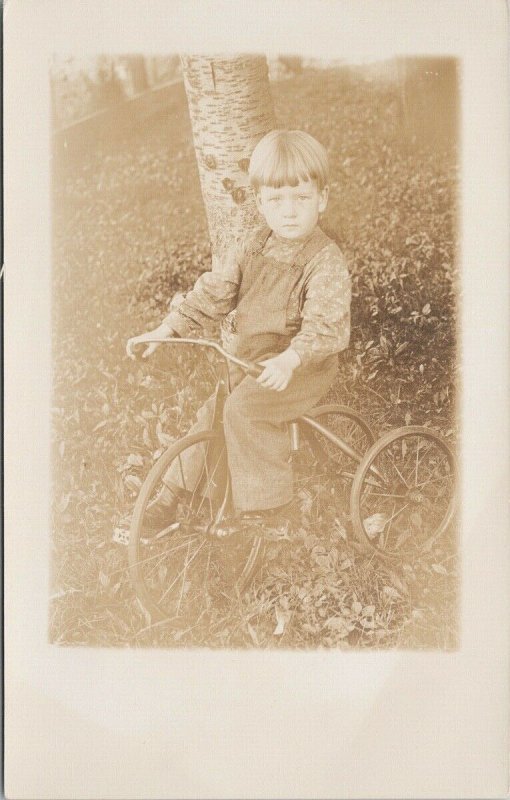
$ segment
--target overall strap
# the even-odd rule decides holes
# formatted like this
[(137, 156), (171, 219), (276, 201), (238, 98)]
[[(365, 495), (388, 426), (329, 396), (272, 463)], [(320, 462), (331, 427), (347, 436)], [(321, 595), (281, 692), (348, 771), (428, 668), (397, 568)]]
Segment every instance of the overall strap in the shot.
[(252, 256), (256, 255), (262, 251), (271, 233), (271, 230), (266, 224), (256, 229), (248, 246), (248, 254)]
[(267, 226), (262, 226), (257, 228), (247, 243), (245, 254), (241, 268), (242, 275), (238, 293), (238, 302), (242, 299), (254, 282), (258, 273), (257, 264), (257, 258), (263, 250), (265, 244), (271, 233), (271, 229)]
[(294, 261), (294, 265), (302, 269), (310, 261), (331, 241), (329, 237), (317, 226), (309, 240), (305, 244), (303, 248), (297, 253)]

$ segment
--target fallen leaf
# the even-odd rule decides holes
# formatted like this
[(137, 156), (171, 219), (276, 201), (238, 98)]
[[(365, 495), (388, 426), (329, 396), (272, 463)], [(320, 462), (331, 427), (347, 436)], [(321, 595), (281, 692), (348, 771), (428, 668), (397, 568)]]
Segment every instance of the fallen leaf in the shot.
[(366, 533), (369, 538), (374, 538), (383, 531), (387, 522), (387, 517), (382, 513), (377, 513), (363, 520), (363, 525)]
[(254, 645), (258, 647), (260, 644), (255, 629), (253, 628), (251, 624), (247, 623), (247, 629)]
[(410, 520), (412, 524), (416, 527), (421, 528), (423, 524), (423, 520), (421, 514), (418, 512), (412, 512), (410, 516)]
[(160, 422), (158, 421), (156, 428), (156, 434), (159, 441), (161, 445), (165, 447), (169, 447), (173, 443), (173, 439), (167, 434), (163, 432), (162, 427)]
[(340, 522), (336, 517), (334, 525), (334, 530), (335, 534), (345, 541), (347, 540), (347, 533), (345, 528)]
[(396, 589), (404, 595), (407, 591), (405, 586), (399, 576), (392, 570), (388, 569), (387, 572), (389, 578)]
[(281, 636), (284, 632), (291, 615), (291, 612), (282, 610), (279, 606), (275, 606), (275, 611), (277, 622), (277, 624), (272, 634), (276, 636)]
[(145, 446), (150, 450), (152, 450), (152, 442), (149, 433), (148, 429), (144, 427), (142, 436)]
[(313, 534), (310, 534), (306, 536), (304, 540), (304, 544), (307, 550), (312, 550), (310, 549), (314, 548), (318, 541), (318, 537)]
[(129, 474), (125, 476), (124, 480), (127, 486), (133, 490), (138, 491), (142, 484), (141, 479), (137, 476)]
[(325, 622), (325, 626), (331, 630), (336, 632), (341, 638), (347, 637), (352, 630), (354, 629), (354, 625), (352, 623), (348, 623), (343, 617), (336, 617), (331, 617)]
[(383, 586), (383, 591), (387, 596), (391, 598), (396, 599), (400, 598), (400, 595), (398, 591), (393, 587), (389, 586), (385, 586), (384, 588)]
[(114, 529), (112, 537), (112, 541), (119, 544), (126, 546), (129, 544), (129, 530), (122, 528), (118, 527)]
[(92, 432), (96, 432), (98, 430), (102, 428), (106, 425), (107, 421), (108, 420), (104, 420), (100, 422), (94, 427)]
[(70, 494), (66, 494), (61, 496), (61, 498), (57, 506), (58, 511), (61, 513), (65, 512), (69, 504), (70, 498)]
[(62, 589), (56, 593), (50, 596), (50, 600), (58, 599), (67, 595), (77, 593), (83, 592), (83, 589), (73, 588), (75, 587), (71, 587), (67, 589)]
[(99, 580), (101, 584), (105, 587), (109, 585), (110, 581), (110, 579), (109, 575), (108, 575), (102, 571), (100, 571), (99, 574)]
[(313, 497), (307, 492), (301, 489), (298, 493), (300, 510), (305, 516), (309, 515), (313, 506)]
[(431, 551), (434, 544), (436, 540), (436, 534), (435, 534), (429, 538), (424, 544), (421, 549), (423, 554), (424, 553), (428, 553)]

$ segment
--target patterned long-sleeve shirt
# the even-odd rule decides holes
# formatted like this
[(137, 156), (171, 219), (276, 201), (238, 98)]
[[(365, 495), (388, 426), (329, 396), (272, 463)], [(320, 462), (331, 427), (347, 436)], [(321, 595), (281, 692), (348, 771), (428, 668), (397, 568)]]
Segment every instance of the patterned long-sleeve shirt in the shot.
[[(303, 269), (295, 296), (295, 302), (300, 304), (295, 313), (300, 317), (300, 328), (291, 340), (290, 346), (299, 354), (302, 364), (317, 362), (346, 348), (349, 343), (351, 287), (347, 265), (343, 254), (335, 243), (329, 239), (323, 248), (310, 259)], [(164, 321), (181, 336), (188, 336), (221, 320), (236, 307), (246, 254), (247, 243), (232, 252), (231, 256), (221, 263), (214, 259), (212, 270), (201, 275), (178, 309), (170, 312)], [(297, 252), (304, 246), (302, 241), (283, 240), (272, 234), (265, 243), (262, 254), (284, 264), (293, 265)]]

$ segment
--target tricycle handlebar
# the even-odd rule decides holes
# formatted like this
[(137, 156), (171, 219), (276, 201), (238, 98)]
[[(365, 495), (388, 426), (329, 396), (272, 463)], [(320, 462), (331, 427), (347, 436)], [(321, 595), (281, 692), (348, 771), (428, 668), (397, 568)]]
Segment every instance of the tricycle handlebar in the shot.
[(153, 343), (192, 344), (211, 348), (217, 351), (223, 358), (236, 364), (246, 371), (246, 373), (254, 377), (258, 377), (263, 372), (263, 367), (253, 362), (246, 361), (235, 356), (228, 352), (216, 341), (207, 339), (200, 339), (180, 337), (169, 337), (159, 338), (155, 337), (150, 339), (144, 340), (144, 344)]

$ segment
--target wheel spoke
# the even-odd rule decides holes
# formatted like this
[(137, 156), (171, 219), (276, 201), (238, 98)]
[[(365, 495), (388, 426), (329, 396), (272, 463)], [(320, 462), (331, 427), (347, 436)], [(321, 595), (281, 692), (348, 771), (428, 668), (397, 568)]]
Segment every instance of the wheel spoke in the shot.
[[(161, 553), (157, 553), (152, 555), (132, 562), (131, 566), (135, 567), (143, 565), (159, 557)], [(172, 553), (176, 552), (181, 549), (187, 546), (188, 542), (184, 542), (169, 550), (165, 550), (165, 555), (167, 556)]]
[[(192, 494), (191, 499), (190, 506), (193, 507), (196, 496), (198, 489), (202, 482), (202, 478), (204, 471), (207, 476), (208, 463), (207, 462), (207, 449), (205, 443), (199, 443), (204, 451), (200, 456), (199, 460), (201, 464), (196, 468), (199, 472), (199, 476), (195, 483)], [(202, 491), (201, 500), (196, 513), (199, 514), (202, 508), (204, 501), (205, 493)]]
[(386, 542), (388, 541), (392, 523), (394, 518), (395, 518), (395, 508), (396, 504), (394, 502), (392, 510), (392, 515), (389, 520), (389, 523), (387, 531), (385, 533), (386, 526), (386, 524), (383, 530), (382, 535), (383, 539), (381, 545), (383, 548), (386, 546)]
[(422, 486), (423, 485), (427, 483), (430, 483), (430, 477), (433, 473), (433, 472), (437, 471), (439, 467), (441, 467), (443, 463), (447, 462), (448, 464), (448, 460), (446, 456), (441, 460), (440, 464), (434, 465), (428, 470), (428, 475), (425, 476), (425, 480), (422, 482)]
[(185, 565), (181, 571), (167, 588), (166, 590), (160, 599), (160, 602), (163, 602), (166, 597), (175, 584), (179, 579), (185, 570), (187, 570), (188, 566), (194, 561), (198, 554), (202, 550), (205, 545), (205, 541), (203, 541), (197, 549), (194, 554), (190, 559), (185, 562)]
[(183, 573), (182, 581), (181, 590), (179, 597), (178, 605), (176, 615), (178, 617), (180, 613), (181, 604), (184, 592), (186, 576), (189, 563), (189, 557), (190, 547), (188, 544), (188, 550), (187, 550), (185, 566)]
[(391, 498), (404, 499), (407, 495), (403, 495), (392, 493), (385, 494), (372, 491), (370, 493), (371, 498), (372, 497), (378, 497)]
[(427, 480), (423, 481), (415, 486), (414, 488), (418, 489), (428, 485), (435, 484), (441, 482), (451, 484), (453, 480), (453, 476), (450, 474), (446, 474), (435, 478), (431, 478)]
[(182, 462), (181, 454), (179, 454), (178, 459), (178, 463), (182, 484), (182, 488), (186, 491), (187, 491), (187, 487)]
[[(209, 502), (209, 509), (211, 519), (214, 515), (212, 501), (210, 495), (210, 490), (212, 490), (215, 485), (213, 482), (216, 474), (216, 472), (222, 462), (222, 458), (224, 454), (224, 450), (223, 448), (215, 463), (211, 477), (207, 481), (204, 491), (202, 491), (202, 497), (196, 513), (200, 513), (205, 499), (207, 498)], [(207, 454), (204, 454), (204, 469), (208, 477), (208, 468)]]
[(406, 487), (407, 488), (409, 488), (409, 486), (407, 482), (402, 475), (400, 471), (395, 463), (393, 463), (393, 467)]

